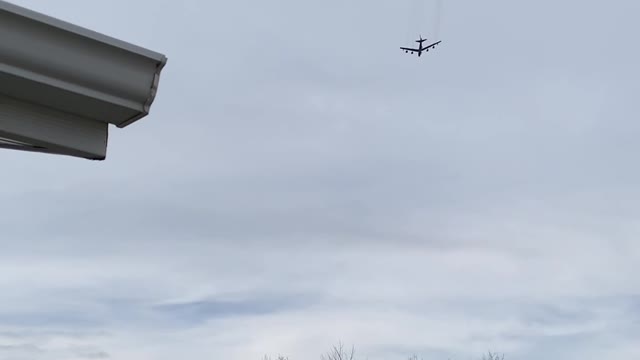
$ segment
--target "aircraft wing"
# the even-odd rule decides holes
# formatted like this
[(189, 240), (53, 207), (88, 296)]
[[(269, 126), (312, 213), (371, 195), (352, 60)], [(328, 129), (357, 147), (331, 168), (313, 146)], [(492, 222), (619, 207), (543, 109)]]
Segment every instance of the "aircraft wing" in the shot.
[(412, 51), (416, 52), (420, 51), (419, 49), (407, 48), (403, 47), (399, 48), (406, 51)]
[(441, 41), (437, 41), (439, 42), (434, 43), (423, 48), (423, 50), (427, 49), (432, 48), (441, 43)]

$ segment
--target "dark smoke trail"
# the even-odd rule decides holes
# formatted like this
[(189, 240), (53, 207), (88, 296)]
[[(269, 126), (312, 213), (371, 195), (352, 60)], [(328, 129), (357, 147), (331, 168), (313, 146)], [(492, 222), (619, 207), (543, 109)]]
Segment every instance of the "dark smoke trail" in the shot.
[[(410, 17), (407, 24), (408, 26), (408, 36), (407, 40), (412, 41), (416, 39), (419, 34), (423, 31), (421, 24), (423, 24), (425, 19), (425, 0), (409, 0), (409, 13)], [(427, 34), (423, 34), (424, 37)]]
[(435, 0), (434, 21), (434, 35), (436, 40), (440, 40), (439, 35), (440, 37), (440, 29), (442, 16), (443, 8), (443, 0)]
[[(407, 41), (412, 42), (420, 35), (432, 40), (439, 40), (443, 9), (443, 4), (444, 0), (407, 0), (407, 5), (409, 12), (409, 18), (407, 22)], [(428, 8), (427, 6), (429, 1), (432, 7)]]

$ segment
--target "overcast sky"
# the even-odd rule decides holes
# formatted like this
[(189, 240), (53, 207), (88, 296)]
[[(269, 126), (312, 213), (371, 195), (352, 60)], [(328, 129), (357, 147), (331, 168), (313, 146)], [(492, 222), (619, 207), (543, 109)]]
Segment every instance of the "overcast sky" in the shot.
[[(1, 151), (0, 257), (0, 359), (259, 359), (264, 355), (289, 355), (292, 360), (316, 359), (338, 341), (355, 346), (361, 360), (404, 359), (414, 353), (426, 359), (473, 359), (490, 350), (506, 353), (508, 359), (631, 359), (640, 357), (640, 242), (640, 173), (636, 162), (640, 151), (637, 97), (640, 90), (639, 1), (445, 1), (439, 17), (433, 0), (371, 1), (359, 0), (293, 1), (11, 0), (17, 4), (168, 55), (151, 115), (126, 129), (111, 129), (106, 162), (6, 150)], [(397, 49), (412, 44), (420, 33), (430, 39), (436, 30), (443, 45), (419, 59)]]

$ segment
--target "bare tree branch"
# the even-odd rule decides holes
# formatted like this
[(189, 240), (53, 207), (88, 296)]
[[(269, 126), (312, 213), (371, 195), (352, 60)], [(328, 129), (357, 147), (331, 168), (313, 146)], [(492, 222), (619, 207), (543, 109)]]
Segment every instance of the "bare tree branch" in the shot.
[(504, 353), (502, 356), (498, 356), (498, 355), (491, 352), (488, 352), (488, 355), (484, 356), (483, 355), (483, 360), (504, 360)]
[[(280, 355), (275, 359), (278, 360), (289, 360), (289, 358), (281, 355)], [(271, 356), (265, 355), (263, 359), (264, 360), (272, 360)]]
[(321, 360), (354, 360), (355, 356), (355, 349), (352, 345), (351, 352), (346, 352), (342, 343), (340, 341), (337, 346), (335, 345), (333, 346), (331, 351), (321, 357)]

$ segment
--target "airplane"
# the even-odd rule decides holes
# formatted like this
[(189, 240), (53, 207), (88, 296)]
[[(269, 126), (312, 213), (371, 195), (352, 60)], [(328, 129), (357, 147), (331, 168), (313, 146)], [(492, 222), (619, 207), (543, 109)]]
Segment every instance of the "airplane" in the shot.
[(401, 47), (400, 49), (404, 50), (406, 52), (404, 53), (409, 53), (414, 54), (412, 53), (417, 52), (419, 57), (421, 56), (422, 52), (428, 52), (430, 48), (436, 48), (434, 47), (442, 42), (440, 41), (436, 42), (425, 47), (423, 47), (423, 42), (427, 40), (428, 39), (422, 39), (421, 35), (420, 34), (420, 39), (415, 41), (420, 44), (419, 48), (415, 49), (416, 48), (411, 48)]

